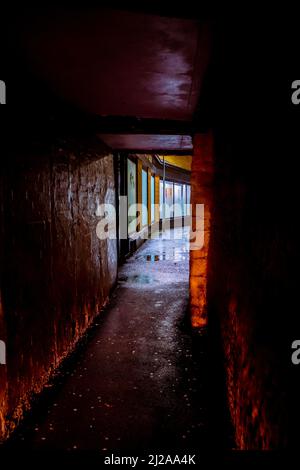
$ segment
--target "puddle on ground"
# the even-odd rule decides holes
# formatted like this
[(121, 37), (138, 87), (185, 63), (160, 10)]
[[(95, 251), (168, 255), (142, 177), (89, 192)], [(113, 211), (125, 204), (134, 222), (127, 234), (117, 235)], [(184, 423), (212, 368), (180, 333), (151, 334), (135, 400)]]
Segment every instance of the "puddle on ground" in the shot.
[(160, 260), (160, 256), (159, 255), (155, 255), (151, 254), (149, 255), (145, 255), (145, 257), (146, 261), (155, 262)]
[(158, 255), (156, 254), (147, 254), (142, 256), (142, 258), (146, 260), (147, 262), (168, 261), (175, 261), (173, 262), (181, 261), (185, 261), (189, 259), (189, 254), (184, 252), (178, 252), (176, 253), (162, 253)]
[(132, 275), (124, 276), (120, 276), (118, 280), (120, 281), (118, 282), (126, 282), (140, 284), (149, 284), (154, 282), (153, 277), (150, 276), (145, 274), (134, 274)]

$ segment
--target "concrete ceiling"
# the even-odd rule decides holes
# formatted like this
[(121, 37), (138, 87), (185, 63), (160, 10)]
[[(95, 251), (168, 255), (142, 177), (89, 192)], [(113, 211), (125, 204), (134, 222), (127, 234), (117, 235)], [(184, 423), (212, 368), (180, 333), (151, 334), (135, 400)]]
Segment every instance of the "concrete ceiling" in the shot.
[(191, 136), (185, 135), (166, 135), (144, 134), (98, 134), (99, 138), (112, 148), (120, 150), (130, 150), (154, 152), (167, 149), (170, 150), (177, 150), (189, 152), (193, 149)]
[[(28, 58), (34, 70), (57, 94), (86, 112), (100, 116), (122, 116), (191, 122), (198, 102), (202, 81), (207, 68), (210, 51), (210, 36), (208, 27), (197, 20), (153, 15), (139, 12), (97, 8), (77, 11), (55, 10), (29, 18), (22, 37), (22, 42)], [(155, 148), (159, 149), (180, 150), (192, 147), (189, 136), (152, 136), (126, 137), (122, 134), (114, 139), (110, 136), (102, 136), (107, 143), (117, 148), (123, 148), (130, 144), (145, 150)]]

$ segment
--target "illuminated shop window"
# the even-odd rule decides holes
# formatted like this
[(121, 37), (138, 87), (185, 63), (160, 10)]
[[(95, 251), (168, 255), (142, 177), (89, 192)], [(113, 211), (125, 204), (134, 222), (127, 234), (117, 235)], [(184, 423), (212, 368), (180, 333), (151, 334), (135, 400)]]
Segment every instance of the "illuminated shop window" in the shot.
[(182, 185), (180, 184), (174, 184), (174, 217), (181, 217), (183, 214), (183, 206), (182, 189)]
[(164, 218), (163, 217), (163, 205), (164, 201), (163, 196), (163, 180), (160, 180), (160, 219)]
[(182, 198), (183, 204), (183, 216), (186, 216), (187, 214), (187, 206), (186, 208), (187, 200), (187, 185), (183, 184), (182, 186), (182, 190), (183, 200)]
[(131, 233), (136, 231), (136, 227), (134, 227), (132, 221), (136, 219), (136, 213), (130, 212), (130, 208), (131, 206), (136, 204), (137, 198), (136, 172), (136, 165), (132, 160), (128, 159), (127, 160), (127, 183), (128, 205), (129, 212), (128, 221), (128, 232)]
[(185, 215), (192, 215), (190, 214), (191, 210), (190, 212), (191, 195), (191, 187), (190, 185), (186, 185), (186, 190), (187, 190), (186, 194), (188, 195), (186, 195), (187, 203), (186, 201), (187, 207), (187, 214)]
[(152, 224), (155, 220), (155, 180), (153, 174), (151, 177), (151, 222)]
[[(190, 215), (190, 210), (189, 206), (190, 202), (190, 185), (186, 184), (182, 184), (165, 181), (165, 189), (166, 217), (180, 217)], [(163, 179), (160, 182), (160, 217), (163, 218)], [(174, 211), (170, 209), (174, 204)]]
[(172, 217), (174, 216), (173, 209), (173, 199), (174, 195), (173, 190), (173, 183), (169, 182), (165, 182), (165, 206), (166, 204), (165, 212), (165, 216), (168, 217)]

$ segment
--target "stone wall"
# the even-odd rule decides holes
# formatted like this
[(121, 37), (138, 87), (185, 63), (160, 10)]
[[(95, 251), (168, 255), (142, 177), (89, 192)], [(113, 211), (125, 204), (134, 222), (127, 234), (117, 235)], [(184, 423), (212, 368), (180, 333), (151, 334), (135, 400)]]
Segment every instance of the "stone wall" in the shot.
[[(211, 133), (194, 135), (193, 145), (194, 147), (192, 163), (191, 186), (192, 222), (192, 229), (198, 239), (202, 239), (203, 246), (196, 248), (198, 244), (196, 238), (194, 244), (196, 249), (190, 250), (190, 302), (191, 322), (193, 327), (197, 328), (202, 327), (207, 325), (207, 264), (210, 234), (212, 194), (213, 174), (213, 137)], [(204, 214), (197, 217), (196, 206), (198, 204), (204, 206)]]
[(0, 365), (0, 437), (4, 438), (11, 432), (29, 406), (32, 395), (41, 391), (49, 377), (68, 353), (73, 350), (76, 343), (105, 304), (116, 279), (117, 269), (117, 250), (116, 241), (99, 240), (96, 235), (96, 226), (99, 219), (96, 214), (98, 205), (104, 202), (115, 204), (115, 185), (113, 156), (97, 141), (77, 138), (57, 139), (41, 139), (32, 144), (22, 142), (18, 149), (13, 151), (2, 170), (1, 193), (1, 244), (0, 338), (7, 342), (7, 365)]
[[(211, 346), (212, 386), (218, 389), (213, 391), (212, 408), (217, 408), (215, 428), (220, 426), (222, 408), (219, 404), (222, 377), (215, 377), (224, 371), (225, 393), (236, 446), (240, 449), (279, 449), (287, 447), (289, 434), (288, 405), (293, 406), (292, 416), (297, 416), (298, 405), (296, 395), (299, 390), (299, 381), (294, 380), (292, 393), (289, 373), (291, 368), (290, 352), (293, 335), (297, 336), (299, 323), (294, 307), (297, 296), (297, 267), (294, 255), (297, 249), (297, 239), (293, 221), (296, 201), (294, 193), (296, 184), (288, 169), (278, 158), (278, 153), (283, 151), (282, 140), (272, 141), (272, 130), (265, 128), (265, 132), (250, 143), (247, 129), (238, 128), (239, 132), (234, 135), (220, 129), (195, 137), (192, 182), (192, 201), (205, 204), (206, 237), (204, 249), (191, 253), (191, 271), (190, 275), (192, 324), (197, 327), (205, 324), (207, 315)], [(284, 157), (286, 163), (292, 155), (287, 152)], [(289, 416), (290, 421), (298, 421)]]
[[(297, 309), (299, 284), (298, 261), (298, 191), (299, 129), (298, 110), (291, 104), (289, 76), (283, 66), (279, 69), (278, 50), (285, 54), (287, 50), (277, 43), (283, 37), (271, 28), (267, 37), (265, 23), (254, 32), (241, 21), (224, 22), (216, 38), (209, 85), (206, 91), (206, 129), (212, 128), (200, 138), (203, 142), (213, 135), (213, 178), (207, 187), (205, 150), (194, 154), (198, 161), (193, 163), (197, 185), (193, 187), (193, 202), (207, 201), (211, 209), (209, 242), (207, 248), (207, 270), (203, 273), (203, 264), (190, 266), (197, 272), (207, 277), (206, 291), (201, 283), (192, 298), (192, 307), (198, 318), (206, 305), (211, 346), (211, 384), (215, 387), (212, 412), (218, 405), (223, 382), (236, 447), (240, 449), (281, 449), (291, 445), (299, 447), (299, 396), (300, 390), (299, 369), (291, 363), (291, 345), (293, 340), (299, 338), (300, 322)], [(219, 429), (221, 414), (215, 412), (214, 433)]]
[[(272, 143), (272, 135), (266, 131), (259, 141), (259, 149), (254, 142), (248, 144), (241, 154), (241, 143), (247, 141), (247, 132), (238, 134), (234, 143), (228, 135), (216, 133), (214, 200), (212, 218), (208, 265), (208, 302), (212, 325), (219, 327), (223, 348), (228, 403), (234, 430), (236, 444), (239, 449), (279, 449), (287, 446), (288, 430), (287, 416), (288, 396), (288, 372), (290, 365), (289, 331), (293, 315), (290, 305), (295, 297), (293, 249), (296, 245), (291, 223), (290, 212), (292, 200), (284, 177), (286, 173), (277, 160), (277, 152)], [(257, 164), (253, 165), (254, 156)]]

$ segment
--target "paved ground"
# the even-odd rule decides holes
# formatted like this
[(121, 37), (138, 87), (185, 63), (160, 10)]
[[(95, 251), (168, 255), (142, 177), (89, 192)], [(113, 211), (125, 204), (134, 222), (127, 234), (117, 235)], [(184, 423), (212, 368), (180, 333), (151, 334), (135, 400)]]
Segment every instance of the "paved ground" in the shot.
[(185, 318), (188, 301), (188, 271), (189, 257), (187, 240), (148, 240), (120, 270), (118, 284), (109, 307), (93, 330), (90, 338), (77, 354), (51, 391), (33, 411), (24, 424), (14, 436), (9, 445), (29, 449), (88, 449), (110, 451), (138, 448), (183, 449), (205, 447), (207, 436), (206, 413), (207, 409), (205, 384), (207, 380), (207, 358), (205, 352), (205, 337), (191, 334)]

